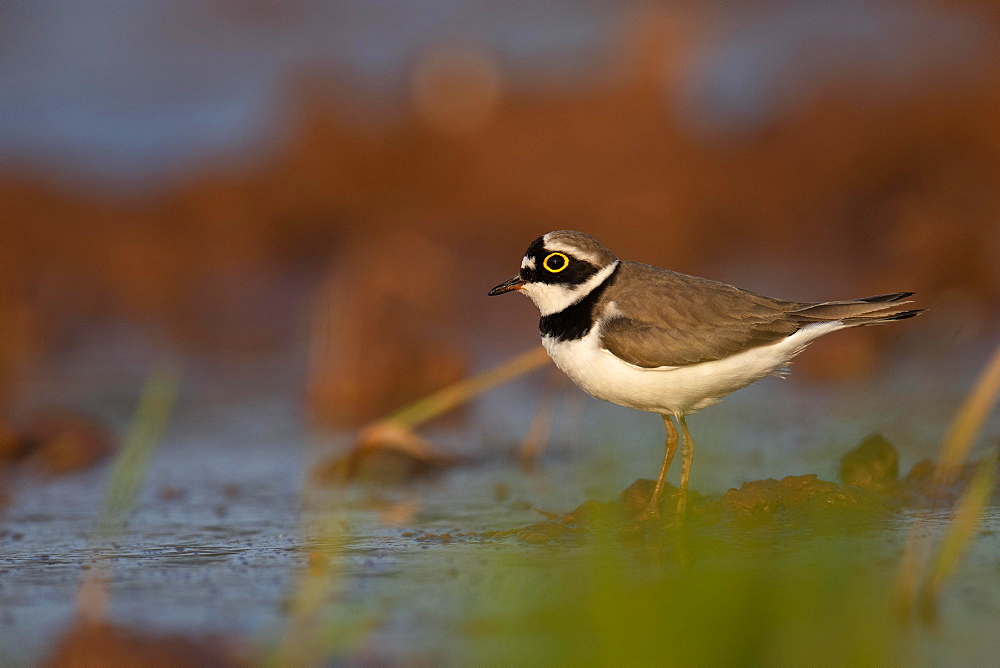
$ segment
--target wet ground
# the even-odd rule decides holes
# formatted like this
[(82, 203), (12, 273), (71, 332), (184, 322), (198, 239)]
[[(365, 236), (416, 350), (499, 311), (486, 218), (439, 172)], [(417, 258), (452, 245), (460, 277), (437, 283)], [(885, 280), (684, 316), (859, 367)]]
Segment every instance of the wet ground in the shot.
[[(331, 529), (340, 548), (333, 551), (343, 654), (375, 662), (460, 663), (489, 657), (493, 665), (535, 656), (544, 640), (510, 620), (517, 604), (538, 600), (537, 580), (584, 565), (589, 553), (572, 537), (540, 545), (494, 534), (545, 520), (539, 512), (566, 513), (588, 499), (611, 502), (633, 481), (656, 474), (661, 449), (657, 419), (572, 396), (558, 411), (551, 446), (533, 473), (524, 472), (513, 454), (531, 416), (533, 382), (502, 389), (471, 414), (471, 427), (448, 427), (430, 433), (442, 446), (471, 457), (468, 463), (402, 487), (356, 486), (305, 491), (308, 467), (347, 443), (347, 436), (310, 434), (302, 425), (294, 393), (274, 393), (276, 384), (295, 381), (294, 374), (247, 374), (270, 379), (260, 387), (246, 386), (243, 396), (205, 403), (214, 390), (202, 366), (181, 396), (173, 423), (154, 459), (128, 527), (103, 553), (111, 567), (109, 620), (147, 633), (237, 637), (253, 647), (272, 647), (284, 634), (298, 574), (327, 552)], [(840, 457), (871, 431), (881, 430), (899, 451), (901, 472), (934, 453), (948, 415), (954, 411), (980, 358), (973, 354), (948, 368), (891, 367), (880, 386), (814, 386), (800, 381), (767, 381), (690, 420), (697, 445), (692, 488), (713, 495), (751, 480), (812, 473), (836, 481)], [(31, 665), (46, 657), (72, 618), (79, 582), (93, 555), (89, 544), (109, 473), (107, 466), (52, 480), (17, 480), (0, 529), (0, 646), (3, 665)], [(939, 536), (949, 524), (950, 511), (903, 509), (877, 513), (847, 532), (780, 523), (727, 536), (724, 549), (712, 550), (696, 535), (679, 534), (656, 538), (657, 563), (730, 564), (745, 558), (764, 561), (836, 546), (870, 577), (893, 578), (914, 519), (921, 519), (921, 532)], [(907, 646), (913, 658), (926, 665), (989, 665), (1000, 649), (1000, 507), (993, 505), (943, 600), (939, 626), (915, 629)], [(649, 566), (633, 539), (619, 545), (638, 572)], [(907, 395), (908, 386), (935, 377), (937, 394)], [(1000, 427), (994, 415), (985, 433), (994, 443)]]
[[(697, 447), (691, 487), (713, 500), (751, 480), (837, 480), (841, 456), (876, 431), (895, 447), (901, 475), (938, 451), (945, 431), (994, 342), (972, 345), (994, 317), (996, 210), (992, 8), (980, 0), (958, 10), (799, 2), (722, 16), (712, 9), (559, 3), (507, 7), (479, 0), (439, 3), (448, 21), (417, 5), (279, 3), (281, 11), (159, 1), (121, 11), (115, 4), (8, 11), (12, 38), (0, 69), (12, 101), (0, 147), (9, 162), (13, 242), (0, 249), (3, 390), (23, 364), (32, 376), (0, 416), (65, 407), (124, 434), (148, 372), (179, 339), (190, 349), (292, 345), (289, 355), (178, 355), (182, 389), (125, 531), (102, 544), (93, 539), (113, 464), (67, 475), (0, 463), (0, 666), (35, 665), (49, 657), (75, 615), (80, 584), (102, 564), (110, 568), (108, 620), (137, 634), (236, 639), (255, 662), (295, 636), (311, 586), (330, 580), (316, 616), (324, 638), (312, 656), (347, 664), (615, 664), (811, 665), (819, 655), (835, 665), (995, 665), (1000, 647), (1000, 513), (995, 498), (938, 606), (939, 623), (894, 626), (885, 605), (911, 535), (925, 535), (935, 547), (952, 526), (951, 506), (887, 502), (826, 521), (821, 509), (741, 525), (698, 517), (687, 527), (623, 532), (628, 520), (585, 521), (574, 508), (601, 508), (656, 473), (663, 451), (660, 419), (590, 400), (569, 386), (559, 395), (550, 445), (530, 472), (516, 458), (547, 381), (542, 374), (497, 391), (454, 421), (421, 432), (462, 464), (399, 487), (309, 488), (311, 470), (348, 450), (350, 433), (318, 433), (307, 426), (308, 343), (304, 341), (313, 278), (278, 279), (276, 266), (326, 263), (335, 245), (338, 267), (371, 267), (347, 287), (374, 305), (336, 316), (358, 324), (358, 360), (375, 348), (412, 368), (414, 348), (372, 338), (382, 329), (436, 337), (449, 328), (491, 345), (535, 340), (529, 326), (495, 329), (512, 311), (491, 315), (443, 289), (404, 318), (372, 277), (410, 255), (433, 258), (400, 276), (461, 264), (471, 287), (495, 269), (468, 263), (461, 244), (487, 252), (540, 223), (617, 231), (625, 255), (719, 278), (754, 275), (747, 287), (803, 299), (876, 285), (918, 291), (936, 317), (892, 340), (839, 349), (818, 343), (799, 363), (837, 378), (868, 370), (863, 381), (767, 380), (690, 419)], [(478, 134), (467, 135), (465, 106), (423, 106), (418, 84), (451, 58), (461, 81), (485, 83)], [(314, 414), (356, 419), (361, 409), (311, 396)], [(983, 456), (1000, 441), (1000, 415), (993, 413), (975, 456)], [(327, 370), (331, 384), (358, 398), (360, 379)], [(149, 329), (83, 325), (116, 313)], [(433, 256), (433, 236), (464, 240), (451, 255)], [(403, 394), (421, 387), (384, 372)], [(399, 235), (402, 228), (425, 228), (429, 239)], [(479, 299), (507, 270), (474, 290)], [(432, 371), (455, 359), (428, 357)]]

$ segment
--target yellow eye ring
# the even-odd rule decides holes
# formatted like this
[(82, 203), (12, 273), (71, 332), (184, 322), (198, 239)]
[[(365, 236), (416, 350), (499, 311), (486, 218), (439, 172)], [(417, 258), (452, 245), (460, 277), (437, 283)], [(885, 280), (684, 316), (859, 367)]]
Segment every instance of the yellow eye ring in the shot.
[[(569, 258), (564, 254), (560, 252), (553, 252), (546, 256), (543, 261), (543, 265), (547, 271), (554, 273), (558, 273), (566, 269), (569, 264)], [(562, 264), (557, 268), (553, 268), (549, 265), (549, 261), (554, 257), (562, 258)]]

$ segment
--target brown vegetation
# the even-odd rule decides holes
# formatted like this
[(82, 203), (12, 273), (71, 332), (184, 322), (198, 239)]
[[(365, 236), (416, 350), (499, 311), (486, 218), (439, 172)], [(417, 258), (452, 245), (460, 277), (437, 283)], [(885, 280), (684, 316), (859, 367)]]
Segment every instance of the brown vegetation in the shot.
[[(874, 102), (863, 71), (856, 86), (821, 90), (754, 131), (726, 140), (692, 136), (664, 103), (679, 85), (692, 47), (686, 36), (706, 29), (692, 13), (640, 16), (606, 65), (575, 90), (529, 89), (501, 79), (486, 64), (453, 71), (437, 60), (417, 65), (417, 76), (442, 98), (438, 109), (419, 93), (413, 107), (394, 122), (361, 128), (342, 111), (341, 101), (358, 95), (350, 84), (312, 77), (292, 87), (288, 140), (259, 162), (200, 168), (183, 181), (134, 198), (71, 191), (49, 183), (43, 173), (7, 172), (0, 184), (3, 242), (0, 246), (0, 387), (43, 351), (62, 342), (80, 317), (123, 316), (160, 322), (188, 345), (248, 348), (289, 343), (309, 304), (310, 292), (293, 278), (315, 274), (334, 259), (322, 298), (337, 306), (339, 357), (315, 367), (309, 403), (325, 419), (357, 423), (453, 379), (465, 368), (461, 333), (480, 320), (507, 329), (476, 297), (515, 267), (519, 254), (533, 237), (552, 228), (589, 230), (622, 256), (733, 280), (749, 268), (759, 270), (745, 286), (797, 299), (823, 299), (916, 289), (923, 305), (944, 309), (968, 332), (982, 331), (1000, 305), (1000, 155), (1000, 80), (994, 67), (967, 79), (932, 76), (924, 88)], [(801, 366), (827, 376), (860, 373), (871, 367), (881, 331), (830, 341), (825, 356), (803, 356)], [(452, 133), (446, 120), (455, 115), (476, 117)], [(364, 358), (367, 372), (358, 372), (356, 358)]]
[(68, 630), (58, 642), (52, 655), (44, 665), (50, 668), (90, 668), (114, 666), (143, 666), (149, 668), (175, 668), (212, 666), (222, 668), (250, 665), (250, 661), (240, 655), (234, 644), (216, 638), (192, 639), (176, 636), (159, 636), (143, 634), (136, 631), (101, 622), (79, 622)]
[(51, 411), (36, 414), (15, 425), (0, 421), (0, 473), (15, 466), (24, 470), (45, 475), (62, 475), (87, 468), (110, 457), (117, 449), (117, 439), (108, 428), (91, 418), (76, 413)]

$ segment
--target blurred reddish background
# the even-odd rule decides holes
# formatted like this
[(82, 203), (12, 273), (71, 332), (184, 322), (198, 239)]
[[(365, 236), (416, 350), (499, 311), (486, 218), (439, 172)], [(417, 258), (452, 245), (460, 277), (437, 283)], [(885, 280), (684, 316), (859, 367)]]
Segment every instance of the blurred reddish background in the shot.
[[(635, 3), (341, 2), (272, 1), (175, 3), (6, 4), (0, 73), (9, 103), (0, 144), (0, 411), (47, 356), (73, 346), (81, 330), (96, 323), (129, 321), (166, 334), (170, 348), (247, 353), (292, 348), (309, 349), (308, 400), (313, 415), (337, 424), (356, 424), (460, 376), (483, 350), (499, 356), (537, 344), (528, 300), (487, 301), (485, 291), (514, 273), (529, 241), (552, 228), (587, 230), (623, 257), (703, 275), (790, 299), (825, 300), (912, 289), (929, 312), (925, 336), (950, 336), (950, 344), (995, 334), (1000, 303), (1000, 8), (995, 1), (741, 3), (739, 10), (697, 1), (670, 8)], [(905, 328), (875, 329), (832, 341), (823, 355), (805, 356), (797, 368), (826, 378), (871, 371), (881, 344)]]

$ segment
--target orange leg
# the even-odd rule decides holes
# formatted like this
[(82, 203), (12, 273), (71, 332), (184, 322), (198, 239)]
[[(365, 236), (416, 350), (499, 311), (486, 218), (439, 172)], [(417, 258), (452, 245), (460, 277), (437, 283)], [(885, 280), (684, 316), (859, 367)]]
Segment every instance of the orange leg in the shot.
[(662, 492), (678, 443), (678, 433), (669, 415), (661, 415), (666, 429), (665, 454), (661, 468), (652, 496), (644, 509), (636, 518), (640, 521), (659, 517), (659, 505)]

